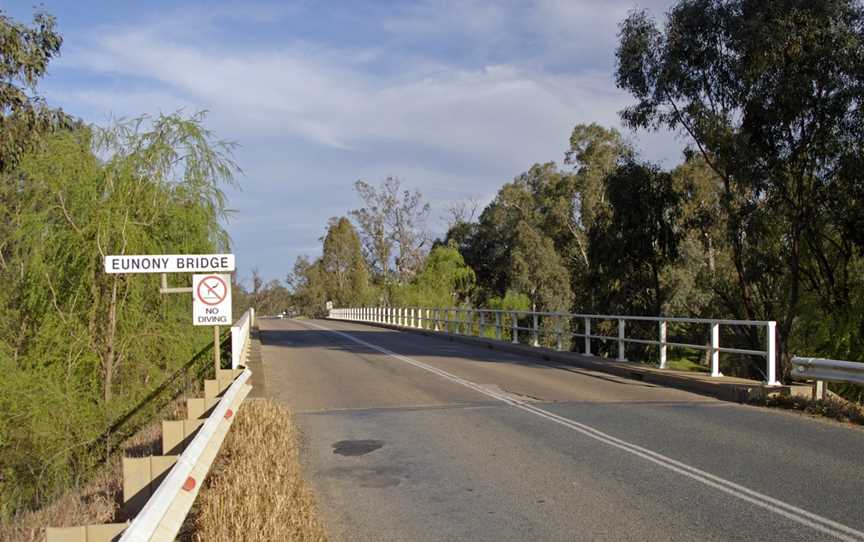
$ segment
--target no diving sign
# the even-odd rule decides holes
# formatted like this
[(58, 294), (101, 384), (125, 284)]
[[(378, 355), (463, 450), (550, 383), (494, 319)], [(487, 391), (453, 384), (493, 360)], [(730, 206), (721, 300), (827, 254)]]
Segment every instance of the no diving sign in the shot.
[(232, 321), (231, 298), (231, 286), (230, 275), (224, 274), (193, 274), (193, 324), (200, 326), (231, 325)]

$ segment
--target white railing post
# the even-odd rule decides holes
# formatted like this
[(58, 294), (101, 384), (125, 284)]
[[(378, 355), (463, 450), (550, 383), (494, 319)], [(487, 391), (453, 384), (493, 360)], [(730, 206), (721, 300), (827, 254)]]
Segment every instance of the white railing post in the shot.
[(563, 318), (561, 315), (556, 315), (556, 327), (557, 341), (556, 348), (559, 352), (563, 349), (562, 342), (563, 324), (562, 326)]
[(667, 364), (667, 322), (662, 320), (659, 324), (659, 369), (665, 369)]
[(532, 346), (537, 347), (539, 346), (539, 337), (538, 320), (538, 316), (536, 312), (532, 314), (532, 320), (533, 324), (532, 329)]
[(584, 334), (585, 332), (584, 343), (585, 349), (584, 356), (591, 356), (591, 321), (590, 317), (584, 317)]
[(767, 362), (766, 373), (767, 380), (766, 384), (770, 386), (779, 385), (780, 383), (776, 378), (776, 322), (771, 321), (766, 324), (766, 345), (767, 349), (766, 356), (766, 364)]
[(625, 348), (625, 319), (618, 319), (618, 361), (626, 361)]
[(481, 311), (479, 313), (479, 325), (478, 334), (481, 338), (485, 336), (485, 313)]
[(720, 336), (718, 323), (711, 323), (711, 348), (710, 352), (711, 364), (711, 377), (718, 377), (723, 376), (719, 368), (719, 359), (720, 355), (719, 346)]
[(515, 312), (511, 313), (512, 333), (512, 343), (517, 345), (518, 341), (518, 324), (516, 314)]
[(440, 308), (435, 307), (434, 311), (435, 315), (434, 327), (434, 331), (436, 332), (440, 332), (439, 321), (440, 323)]
[(496, 311), (494, 314), (495, 314), (495, 321), (496, 319), (495, 328), (495, 336), (496, 340), (501, 340), (501, 313)]

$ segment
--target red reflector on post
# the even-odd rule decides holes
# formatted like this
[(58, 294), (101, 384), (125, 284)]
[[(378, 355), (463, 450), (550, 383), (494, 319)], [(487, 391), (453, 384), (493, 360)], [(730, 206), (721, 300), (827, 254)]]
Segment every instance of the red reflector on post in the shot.
[(230, 409), (227, 409), (224, 416), (226, 420), (232, 417), (233, 413), (234, 412)]
[(194, 478), (190, 476), (188, 476), (182, 487), (183, 490), (187, 491), (191, 491), (195, 488), (196, 484), (196, 482)]

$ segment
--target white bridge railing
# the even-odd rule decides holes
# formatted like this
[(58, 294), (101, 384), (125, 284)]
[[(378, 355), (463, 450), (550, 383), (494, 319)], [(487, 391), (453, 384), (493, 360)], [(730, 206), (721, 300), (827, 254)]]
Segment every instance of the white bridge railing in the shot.
[[(763, 357), (765, 365), (764, 376), (766, 385), (779, 385), (776, 369), (776, 322), (720, 319), (573, 314), (567, 313), (455, 308), (395, 307), (353, 307), (330, 309), (329, 317), (335, 319), (375, 323), (440, 332), (486, 337), (519, 343), (521, 337), (526, 337), (531, 346), (547, 345), (558, 350), (568, 349), (575, 338), (583, 341), (582, 355), (593, 356), (592, 341), (617, 343), (617, 360), (626, 361), (626, 344), (656, 345), (659, 351), (659, 367), (664, 370), (667, 366), (667, 352), (670, 347), (705, 351), (709, 353), (712, 377), (720, 377), (720, 353), (727, 353)], [(698, 344), (672, 341), (668, 340), (670, 327), (677, 324), (695, 324), (707, 326), (705, 344)], [(732, 329), (740, 335), (742, 331), (760, 339), (765, 346), (764, 351), (721, 345), (721, 326)], [(645, 322), (656, 326), (656, 339), (645, 337)], [(643, 332), (638, 338), (627, 332), (633, 327), (640, 327)], [(617, 334), (602, 334), (597, 331), (610, 330), (614, 333), (617, 324)]]
[(254, 325), (255, 312), (254, 308), (249, 308), (242, 316), (230, 329), (231, 333), (231, 353), (232, 369), (236, 369), (242, 365), (246, 366), (249, 350), (251, 329)]

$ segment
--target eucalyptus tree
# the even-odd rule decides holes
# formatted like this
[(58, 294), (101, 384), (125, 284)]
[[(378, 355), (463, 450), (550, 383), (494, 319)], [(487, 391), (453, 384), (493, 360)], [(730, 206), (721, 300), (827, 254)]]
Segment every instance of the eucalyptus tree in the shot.
[(788, 344), (803, 299), (810, 294), (828, 316), (834, 306), (848, 306), (854, 278), (849, 272), (862, 247), (862, 149), (864, 145), (864, 8), (855, 0), (808, 1), (804, 0), (680, 0), (672, 7), (662, 28), (644, 12), (634, 11), (621, 23), (616, 76), (618, 85), (636, 97), (636, 103), (622, 111), (622, 118), (629, 127), (666, 127), (682, 132), (721, 180), (737, 294), (733, 315), (754, 319), (777, 319), (782, 359), (788, 358)]
[(35, 91), (38, 80), (46, 74), (50, 60), (59, 54), (62, 38), (57, 31), (55, 18), (44, 12), (35, 12), (31, 27), (14, 21), (0, 11), (0, 172), (15, 165), (22, 154), (33, 145), (40, 135), (58, 127), (71, 125), (71, 120), (59, 110), (49, 108)]
[(430, 210), (429, 204), (423, 201), (423, 195), (418, 191), (404, 189), (400, 178), (389, 176), (376, 187), (365, 181), (359, 180), (355, 183), (355, 189), (363, 201), (365, 206), (351, 212), (358, 225), (370, 265), (377, 274), (386, 291), (389, 283), (392, 266), (395, 266), (396, 278), (399, 282), (407, 282), (420, 269), (427, 250), (428, 238), (426, 223)]

